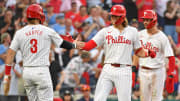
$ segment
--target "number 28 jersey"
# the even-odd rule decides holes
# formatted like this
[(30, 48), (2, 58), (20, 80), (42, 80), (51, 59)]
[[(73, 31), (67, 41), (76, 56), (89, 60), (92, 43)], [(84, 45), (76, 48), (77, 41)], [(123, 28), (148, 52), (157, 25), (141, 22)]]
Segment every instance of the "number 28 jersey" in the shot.
[(15, 33), (14, 39), (13, 39), (11, 44), (10, 47), (12, 50), (17, 51), (18, 49), (21, 51), (23, 58), (23, 66), (49, 66), (49, 59), (50, 47), (53, 42), (58, 48), (61, 44), (62, 44), (63, 40), (55, 31), (45, 26), (41, 25), (28, 25), (23, 28), (19, 30)]

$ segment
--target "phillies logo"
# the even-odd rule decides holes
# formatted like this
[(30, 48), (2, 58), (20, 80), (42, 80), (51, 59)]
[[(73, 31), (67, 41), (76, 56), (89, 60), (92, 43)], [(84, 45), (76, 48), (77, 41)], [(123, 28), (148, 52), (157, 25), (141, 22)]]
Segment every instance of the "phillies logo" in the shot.
[(114, 37), (112, 35), (108, 35), (107, 34), (106, 39), (108, 42), (108, 44), (113, 43), (123, 43), (131, 45), (129, 44), (131, 44), (131, 40), (126, 39), (124, 36), (120, 36)]
[(152, 50), (156, 52), (159, 52), (159, 48), (158, 48), (154, 46), (153, 46), (151, 42), (146, 42), (146, 44), (143, 44), (143, 42), (144, 41), (140, 40), (141, 44), (144, 49), (148, 49)]

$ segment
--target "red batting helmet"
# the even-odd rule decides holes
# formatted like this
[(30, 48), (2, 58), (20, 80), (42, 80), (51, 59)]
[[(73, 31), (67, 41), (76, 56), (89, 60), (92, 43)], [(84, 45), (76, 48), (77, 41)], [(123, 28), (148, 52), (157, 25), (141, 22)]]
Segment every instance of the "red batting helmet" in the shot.
[(120, 16), (120, 17), (116, 22), (115, 24), (122, 24), (120, 23), (124, 22), (126, 15), (126, 10), (124, 6), (122, 5), (115, 5), (111, 8), (111, 12), (108, 14), (116, 16)]
[(40, 20), (41, 24), (45, 21), (45, 14), (44, 16), (43, 10), (41, 6), (37, 4), (33, 4), (31, 5), (27, 8), (26, 15), (27, 18), (36, 18)]
[(155, 11), (151, 10), (145, 10), (142, 17), (140, 18), (145, 19), (152, 19), (152, 21), (148, 24), (147, 29), (149, 29), (156, 25), (157, 23), (157, 13), (156, 15)]

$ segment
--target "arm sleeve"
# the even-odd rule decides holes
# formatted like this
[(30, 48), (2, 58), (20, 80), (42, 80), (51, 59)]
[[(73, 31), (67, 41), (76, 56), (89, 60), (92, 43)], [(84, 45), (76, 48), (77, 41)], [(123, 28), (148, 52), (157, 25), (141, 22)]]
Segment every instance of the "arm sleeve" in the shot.
[(95, 42), (98, 47), (102, 45), (103, 44), (105, 40), (104, 39), (105, 32), (105, 28), (104, 28), (98, 32), (93, 38), (92, 40)]
[(51, 30), (51, 33), (49, 35), (52, 41), (55, 45), (57, 47), (61, 46), (62, 42), (63, 44), (63, 39), (53, 30)]
[(169, 41), (167, 37), (163, 38), (165, 39), (165, 42), (161, 43), (163, 44), (163, 49), (165, 57), (167, 57), (174, 56), (172, 48)]
[(10, 48), (15, 51), (16, 51), (20, 48), (20, 44), (19, 37), (20, 37), (18, 33), (16, 32), (14, 37), (11, 43)]
[(134, 33), (132, 34), (134, 34), (133, 47), (135, 49), (137, 49), (141, 48), (140, 39), (139, 38), (139, 34), (137, 30), (135, 29), (134, 28)]
[(175, 57), (174, 56), (170, 56), (169, 58), (168, 56), (169, 62), (169, 72), (173, 72), (175, 68)]
[(91, 40), (87, 42), (86, 42), (84, 47), (81, 49), (88, 51), (96, 47), (98, 45), (93, 41), (95, 40)]

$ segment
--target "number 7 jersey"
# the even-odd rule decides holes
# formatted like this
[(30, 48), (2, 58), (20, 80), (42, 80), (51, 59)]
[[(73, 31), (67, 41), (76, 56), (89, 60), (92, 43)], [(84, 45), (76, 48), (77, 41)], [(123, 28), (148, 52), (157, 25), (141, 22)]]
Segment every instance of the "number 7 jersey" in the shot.
[(55, 31), (45, 26), (41, 25), (28, 25), (21, 29), (16, 32), (11, 44), (10, 47), (12, 50), (17, 51), (19, 48), (21, 52), (23, 57), (23, 66), (49, 66), (49, 57), (50, 47), (53, 42), (58, 48), (61, 44), (62, 44), (63, 40)]

